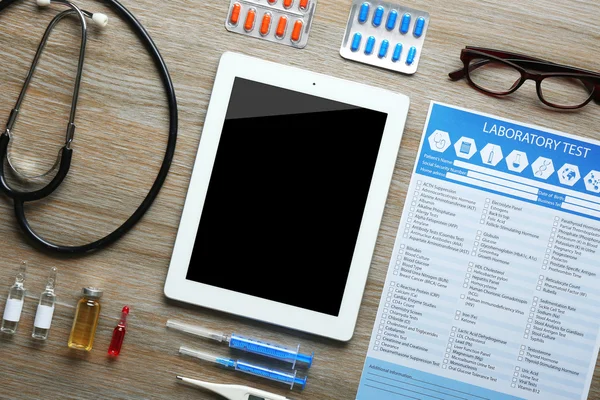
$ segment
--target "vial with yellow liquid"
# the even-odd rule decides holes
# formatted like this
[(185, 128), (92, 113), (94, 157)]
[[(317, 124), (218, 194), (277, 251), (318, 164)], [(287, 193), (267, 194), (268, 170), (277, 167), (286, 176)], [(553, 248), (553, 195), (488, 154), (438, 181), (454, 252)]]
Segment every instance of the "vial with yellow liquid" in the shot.
[(83, 297), (78, 301), (76, 312), (68, 342), (68, 346), (73, 349), (89, 351), (92, 349), (100, 314), (101, 306), (99, 301), (103, 293), (100, 289), (89, 287), (82, 290)]

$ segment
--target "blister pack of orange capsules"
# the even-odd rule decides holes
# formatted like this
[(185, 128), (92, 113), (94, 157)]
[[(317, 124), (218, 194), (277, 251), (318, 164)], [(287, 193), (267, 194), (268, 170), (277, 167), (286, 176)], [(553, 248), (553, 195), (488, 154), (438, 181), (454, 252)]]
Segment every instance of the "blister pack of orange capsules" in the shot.
[(308, 42), (309, 34), (317, 2), (316, 0), (232, 0), (229, 9), (225, 26), (228, 31), (234, 32), (253, 37), (279, 43), (298, 48), (304, 48)]

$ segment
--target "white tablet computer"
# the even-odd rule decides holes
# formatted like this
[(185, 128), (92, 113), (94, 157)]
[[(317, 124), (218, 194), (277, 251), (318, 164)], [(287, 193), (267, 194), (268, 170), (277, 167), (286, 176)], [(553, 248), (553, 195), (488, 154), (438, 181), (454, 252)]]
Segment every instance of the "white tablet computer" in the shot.
[(234, 53), (225, 53), (221, 58), (187, 195), (164, 290), (169, 298), (344, 341), (352, 337), (402, 136), (409, 105), (408, 97), (388, 91)]

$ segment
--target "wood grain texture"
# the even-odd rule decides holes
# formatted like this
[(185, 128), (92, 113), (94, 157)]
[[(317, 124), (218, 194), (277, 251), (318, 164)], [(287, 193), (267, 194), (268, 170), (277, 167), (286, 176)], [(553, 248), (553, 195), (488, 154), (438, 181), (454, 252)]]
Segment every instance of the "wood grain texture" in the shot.
[[(216, 351), (220, 347), (165, 330), (168, 317), (226, 330), (247, 332), (271, 341), (300, 344), (318, 354), (304, 393), (289, 395), (296, 399), (354, 399), (386, 272), (430, 99), (585, 136), (599, 138), (600, 108), (593, 103), (578, 112), (558, 113), (540, 106), (533, 85), (528, 83), (512, 97), (500, 100), (482, 95), (461, 82), (449, 82), (446, 73), (460, 66), (459, 51), (468, 44), (516, 51), (589, 69), (598, 69), (598, 55), (600, 7), (597, 0), (533, 0), (514, 2), (491, 0), (412, 0), (402, 4), (431, 12), (431, 22), (418, 74), (409, 77), (341, 59), (338, 52), (351, 2), (344, 0), (320, 0), (307, 49), (299, 50), (230, 33), (224, 29), (228, 0), (173, 0), (169, 1), (123, 0), (150, 32), (168, 64), (178, 94), (180, 125), (176, 155), (168, 179), (152, 209), (129, 235), (108, 250), (83, 258), (57, 258), (39, 253), (26, 244), (13, 218), (12, 205), (4, 196), (0, 200), (0, 310), (5, 306), (6, 289), (22, 259), (31, 263), (26, 287), (29, 291), (18, 333), (14, 338), (0, 337), (0, 398), (5, 399), (113, 399), (169, 398), (174, 399), (216, 399), (212, 395), (175, 383), (176, 373), (223, 383), (244, 383), (283, 394), (286, 390), (178, 357), (177, 348), (184, 343)], [(220, 54), (229, 50), (407, 94), (412, 102), (354, 338), (348, 343), (339, 343), (203, 309), (176, 304), (165, 299), (162, 289)], [(62, 187), (49, 199), (25, 207), (32, 224), (38, 232), (62, 244), (80, 244), (99, 238), (119, 226), (139, 205), (158, 172), (166, 142), (168, 120), (164, 92), (151, 60), (130, 29), (99, 1), (81, 0), (83, 8), (107, 13), (111, 19), (108, 30), (91, 29), (77, 120), (73, 167)], [(77, 24), (65, 20), (52, 37), (15, 128), (14, 150), (17, 165), (31, 172), (42, 172), (51, 165), (64, 137), (78, 47)], [(0, 15), (0, 120), (10, 112), (44, 29), (59, 7), (39, 11), (30, 0), (20, 2)], [(103, 310), (94, 350), (88, 356), (73, 352), (65, 347), (80, 287), (94, 285), (104, 288)], [(42, 290), (48, 267), (55, 266), (60, 270), (57, 289), (59, 302), (48, 342), (40, 345), (30, 338), (37, 297)], [(110, 337), (123, 303), (132, 306), (130, 327), (121, 356), (115, 362), (105, 357)], [(594, 377), (590, 399), (600, 399), (600, 377)]]

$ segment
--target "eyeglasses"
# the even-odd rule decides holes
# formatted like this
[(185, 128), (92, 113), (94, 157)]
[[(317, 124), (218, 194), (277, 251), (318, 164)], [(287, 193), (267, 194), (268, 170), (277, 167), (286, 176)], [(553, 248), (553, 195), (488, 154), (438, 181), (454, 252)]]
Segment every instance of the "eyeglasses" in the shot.
[(497, 96), (506, 96), (518, 90), (524, 82), (530, 79), (535, 81), (539, 99), (548, 106), (560, 109), (577, 109), (587, 105), (592, 99), (600, 105), (600, 74), (573, 67), (562, 65), (539, 59), (513, 53), (474, 47), (467, 47), (461, 51), (460, 57), (465, 67), (449, 74), (450, 79), (455, 81), (466, 77), (469, 83), (477, 89), (485, 93)]

